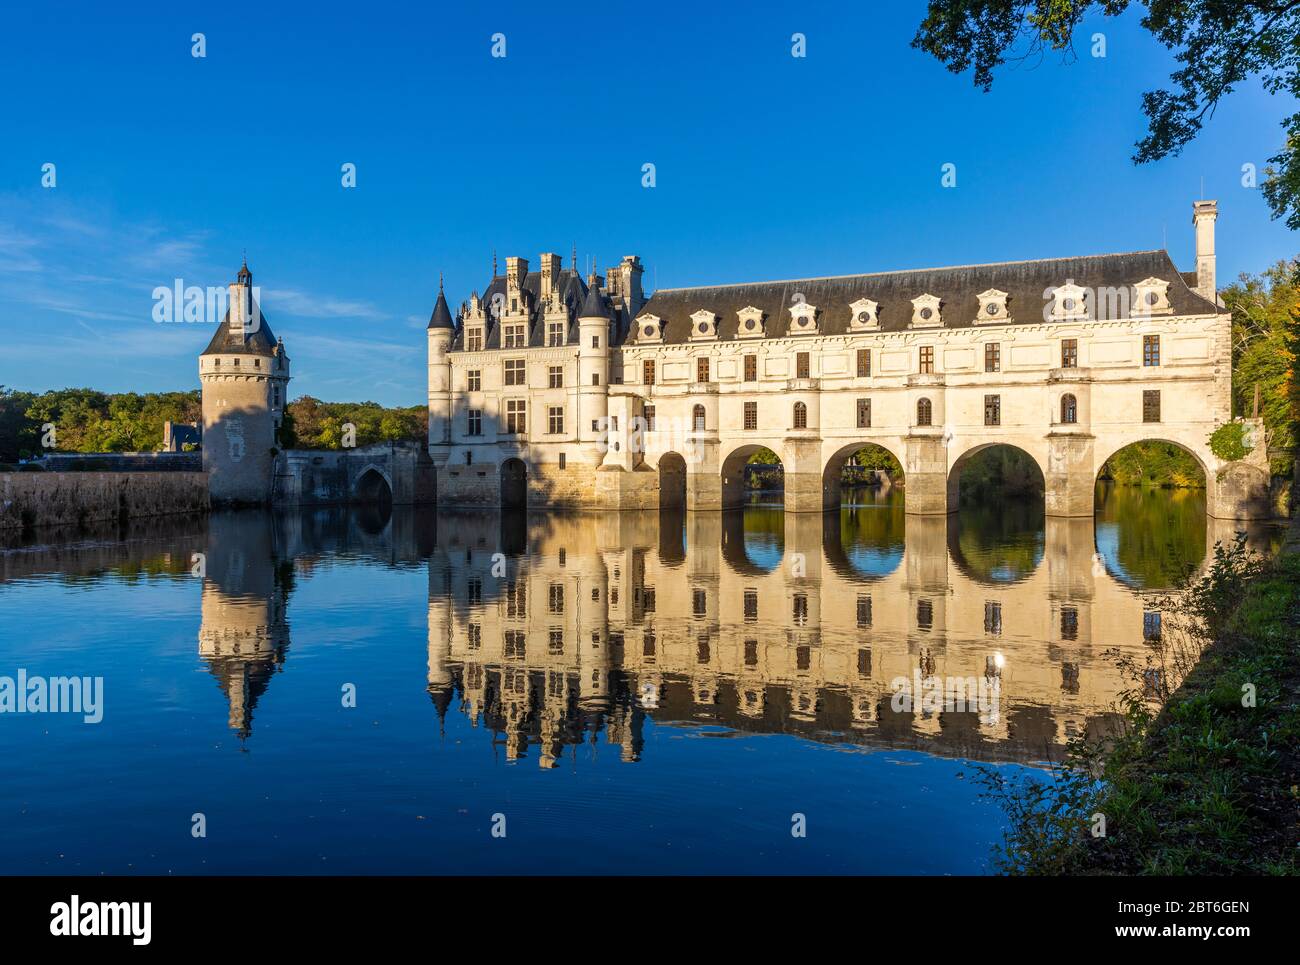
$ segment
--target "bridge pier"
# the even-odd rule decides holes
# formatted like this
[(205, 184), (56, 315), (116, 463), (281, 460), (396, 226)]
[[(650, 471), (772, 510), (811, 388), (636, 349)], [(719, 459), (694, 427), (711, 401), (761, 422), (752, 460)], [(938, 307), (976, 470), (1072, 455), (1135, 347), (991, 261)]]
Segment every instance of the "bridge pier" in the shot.
[(949, 499), (948, 451), (942, 435), (942, 427), (914, 427), (905, 439), (904, 469), (905, 475), (905, 513), (915, 515), (944, 515), (957, 509), (956, 501)]
[(1093, 436), (1082, 432), (1054, 431), (1047, 436), (1048, 448), (1047, 466), (1044, 474), (1045, 496), (1045, 512), (1047, 516), (1062, 517), (1093, 517), (1096, 469)]

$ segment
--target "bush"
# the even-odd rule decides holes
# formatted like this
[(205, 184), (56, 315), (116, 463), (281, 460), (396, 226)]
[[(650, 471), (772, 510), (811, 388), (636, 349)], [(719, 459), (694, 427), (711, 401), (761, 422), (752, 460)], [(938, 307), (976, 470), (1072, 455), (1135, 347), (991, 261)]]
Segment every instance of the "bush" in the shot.
[(1245, 424), (1240, 422), (1231, 422), (1220, 426), (1211, 434), (1208, 441), (1211, 450), (1217, 458), (1223, 461), (1230, 462), (1242, 459), (1252, 450), (1245, 445)]

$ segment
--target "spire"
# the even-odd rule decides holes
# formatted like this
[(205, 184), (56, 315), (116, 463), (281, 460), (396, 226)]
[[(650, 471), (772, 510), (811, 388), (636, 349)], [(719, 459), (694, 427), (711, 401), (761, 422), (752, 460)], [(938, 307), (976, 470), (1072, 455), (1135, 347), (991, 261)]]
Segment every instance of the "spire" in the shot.
[(493, 249), (492, 256), (492, 278), (494, 281), (498, 273), (498, 268), (497, 255), (494, 247)]
[(579, 313), (579, 318), (598, 318), (606, 320), (610, 318), (609, 311), (602, 296), (598, 285), (593, 274), (587, 295)]
[(445, 329), (450, 330), (454, 328), (452, 318), (445, 297), (442, 276), (440, 271), (439, 292), (427, 329)]
[(241, 270), (237, 273), (237, 282), (246, 285), (251, 285), (251, 273), (247, 265), (246, 250), (245, 248)]

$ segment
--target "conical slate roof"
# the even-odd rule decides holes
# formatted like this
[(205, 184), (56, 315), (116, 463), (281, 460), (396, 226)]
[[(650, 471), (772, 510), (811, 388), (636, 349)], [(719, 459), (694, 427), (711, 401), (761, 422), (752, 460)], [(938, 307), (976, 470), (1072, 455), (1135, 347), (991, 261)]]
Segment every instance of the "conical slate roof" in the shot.
[(452, 317), (441, 287), (436, 302), (427, 329), (445, 329), (450, 330), (454, 328)]
[(578, 317), (583, 318), (600, 318), (608, 320), (611, 316), (609, 310), (597, 284), (592, 284), (589, 288)]

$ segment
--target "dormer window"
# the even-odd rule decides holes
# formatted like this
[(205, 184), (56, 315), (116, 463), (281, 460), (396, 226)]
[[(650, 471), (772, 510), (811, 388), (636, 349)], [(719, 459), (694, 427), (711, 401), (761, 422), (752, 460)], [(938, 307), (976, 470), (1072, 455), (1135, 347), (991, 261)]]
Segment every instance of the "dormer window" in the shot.
[(738, 310), (738, 338), (751, 338), (760, 337), (764, 334), (763, 313), (761, 309), (751, 306)]
[(1168, 282), (1151, 277), (1139, 282), (1134, 286), (1134, 308), (1132, 314), (1141, 315), (1164, 314), (1172, 311), (1168, 298)]
[(1011, 321), (1007, 303), (1008, 293), (995, 289), (990, 289), (977, 296), (979, 303), (975, 320), (977, 324), (1007, 323)]
[(637, 342), (658, 342), (662, 340), (663, 331), (661, 318), (652, 314), (646, 314), (637, 318)]
[(870, 299), (862, 298), (850, 304), (849, 308), (851, 313), (850, 326), (850, 331), (867, 331), (879, 329), (878, 314), (878, 303)]
[(1067, 279), (1066, 284), (1049, 290), (1049, 295), (1054, 299), (1051, 308), (1051, 320), (1083, 319), (1088, 317), (1088, 307), (1086, 302), (1087, 294), (1085, 289), (1073, 283), (1073, 279)]
[(941, 307), (941, 298), (930, 294), (924, 294), (911, 300), (914, 306), (911, 327), (919, 328), (942, 326)]
[(816, 307), (804, 301), (800, 300), (794, 303), (790, 309), (792, 315), (789, 334), (796, 335), (817, 333), (817, 311)]
[(717, 337), (717, 327), (718, 315), (706, 309), (701, 309), (691, 315), (692, 323), (691, 336), (692, 340), (713, 339)]

